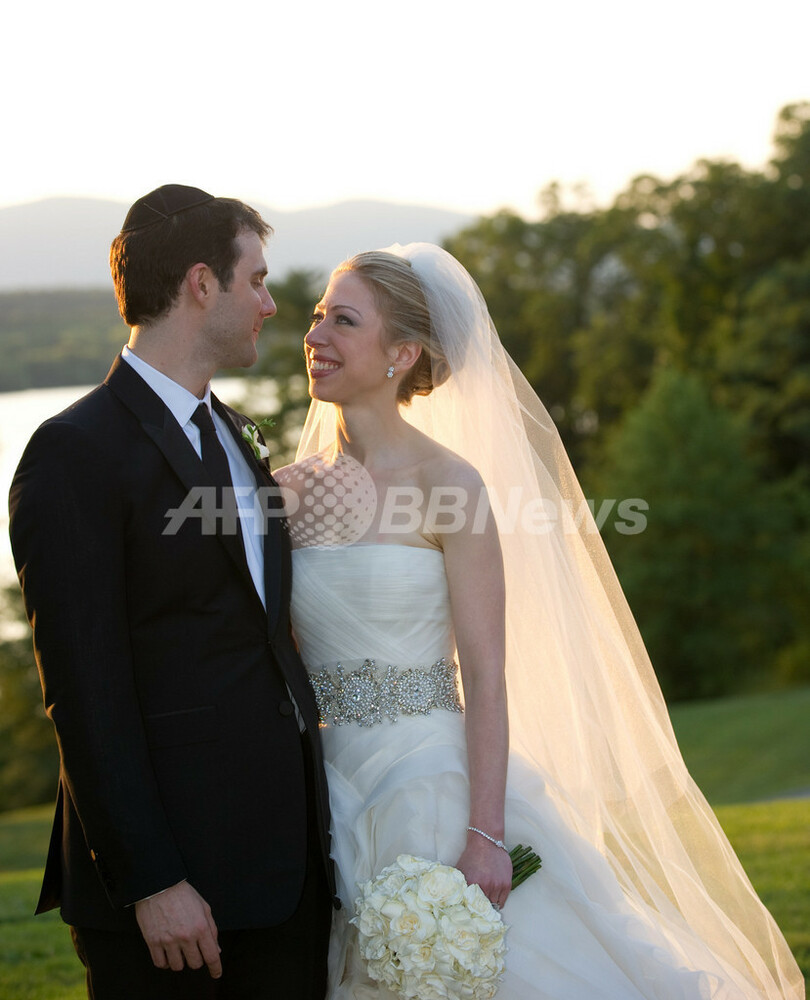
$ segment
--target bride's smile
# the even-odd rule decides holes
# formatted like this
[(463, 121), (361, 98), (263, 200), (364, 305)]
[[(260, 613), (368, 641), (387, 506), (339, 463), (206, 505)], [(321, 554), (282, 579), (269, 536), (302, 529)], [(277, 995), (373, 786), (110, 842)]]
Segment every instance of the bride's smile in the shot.
[(308, 356), (308, 370), (313, 378), (319, 378), (338, 370), (341, 367), (339, 363), (327, 359), (321, 358), (314, 353)]

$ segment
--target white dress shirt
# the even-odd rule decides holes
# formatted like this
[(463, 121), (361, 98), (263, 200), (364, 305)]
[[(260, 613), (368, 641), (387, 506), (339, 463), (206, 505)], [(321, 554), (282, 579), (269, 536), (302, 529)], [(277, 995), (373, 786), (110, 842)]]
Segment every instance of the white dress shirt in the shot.
[(191, 418), (201, 402), (205, 403), (211, 413), (218, 438), (226, 453), (239, 512), (242, 538), (247, 562), (256, 591), (265, 607), (264, 558), (264, 536), (260, 519), (256, 515), (256, 479), (237, 443), (221, 418), (211, 407), (210, 384), (206, 386), (204, 395), (201, 399), (146, 362), (125, 346), (122, 351), (122, 357), (162, 400), (179, 424), (197, 453), (201, 458), (201, 437), (199, 429)]

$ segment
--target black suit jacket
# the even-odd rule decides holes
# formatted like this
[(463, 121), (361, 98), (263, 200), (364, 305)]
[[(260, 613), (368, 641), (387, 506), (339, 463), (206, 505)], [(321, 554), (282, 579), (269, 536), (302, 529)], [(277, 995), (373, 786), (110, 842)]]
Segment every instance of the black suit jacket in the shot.
[[(330, 873), (328, 857), (328, 807), (314, 698), (291, 637), (289, 622), (290, 560), (288, 537), (279, 517), (269, 517), (265, 542), (266, 612), (251, 580), (241, 541), (198, 518), (188, 518), (175, 533), (166, 533), (167, 513), (180, 507), (190, 488), (208, 484), (203, 465), (171, 412), (131, 367), (119, 357), (102, 386), (36, 430), (22, 458), (10, 493), (10, 531), (48, 711), (55, 725), (62, 760), (57, 811), (38, 912), (60, 905), (67, 923), (104, 929), (134, 927), (134, 902), (186, 878), (210, 904), (220, 929), (271, 926), (288, 918), (296, 907), (306, 869), (305, 739), (310, 742), (324, 865)], [(239, 436), (245, 419), (215, 401), (254, 471), (259, 486), (274, 486), (269, 471)], [(289, 693), (298, 705), (307, 731), (301, 735)]]

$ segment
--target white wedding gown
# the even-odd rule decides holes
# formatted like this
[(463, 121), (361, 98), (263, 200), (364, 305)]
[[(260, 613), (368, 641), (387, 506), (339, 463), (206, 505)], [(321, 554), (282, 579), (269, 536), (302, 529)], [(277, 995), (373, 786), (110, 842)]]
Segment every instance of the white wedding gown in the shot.
[[(330, 958), (330, 999), (392, 998), (390, 991), (368, 979), (355, 947), (355, 930), (350, 924), (357, 883), (370, 879), (404, 852), (454, 865), (463, 850), (468, 819), (468, 793), (464, 714), (436, 707), (427, 714), (396, 714), (397, 699), (386, 701), (386, 682), (378, 689), (373, 681), (413, 668), (426, 670), (443, 658), (452, 663), (455, 647), (442, 552), (430, 549), (391, 545), (295, 549), (294, 553), (293, 626), (305, 662), (319, 691), (342, 676), (345, 696), (329, 712), (355, 712), (360, 721), (323, 725), (322, 732), (333, 819), (333, 848), (343, 909), (336, 914)], [(666, 922), (629, 901), (602, 855), (563, 823), (539, 773), (513, 755), (509, 764), (506, 810), (507, 845), (529, 844), (542, 856), (543, 868), (511, 894), (502, 914), (508, 929), (506, 973), (497, 1000), (690, 1000), (757, 996), (681, 923)], [(382, 695), (382, 721), (373, 720)], [(426, 685), (430, 689), (431, 676), (418, 674)]]

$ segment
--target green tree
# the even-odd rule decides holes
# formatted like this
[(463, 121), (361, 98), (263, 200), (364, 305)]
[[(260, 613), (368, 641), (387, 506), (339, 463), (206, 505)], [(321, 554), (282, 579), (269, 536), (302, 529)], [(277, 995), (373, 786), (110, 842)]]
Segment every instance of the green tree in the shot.
[(755, 430), (760, 446), (768, 453), (770, 474), (787, 475), (803, 468), (810, 473), (810, 247), (804, 257), (797, 260), (781, 259), (774, 263), (744, 296), (740, 317), (734, 323), (734, 335), (728, 328), (732, 321), (727, 317), (719, 318), (712, 333), (716, 339), (717, 396), (730, 407), (745, 415)]
[(670, 368), (660, 368), (639, 405), (628, 413), (609, 441), (598, 482), (604, 495), (615, 498), (641, 497), (649, 506), (645, 531), (625, 536), (610, 530), (605, 537), (621, 581), (636, 616), (666, 696), (673, 700), (719, 695), (765, 682), (779, 648), (785, 647), (793, 631), (792, 613), (783, 601), (772, 599), (783, 590), (779, 582), (791, 541), (791, 510), (782, 494), (761, 481), (757, 460), (751, 456), (746, 425), (711, 401), (708, 390), (698, 377)]

